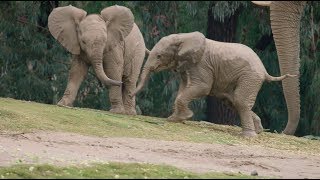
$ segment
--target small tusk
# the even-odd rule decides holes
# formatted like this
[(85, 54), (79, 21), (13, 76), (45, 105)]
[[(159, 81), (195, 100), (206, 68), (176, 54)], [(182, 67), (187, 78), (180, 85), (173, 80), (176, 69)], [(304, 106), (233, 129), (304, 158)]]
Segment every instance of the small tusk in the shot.
[(271, 1), (250, 1), (253, 3), (257, 5), (264, 6), (270, 6), (271, 5)]

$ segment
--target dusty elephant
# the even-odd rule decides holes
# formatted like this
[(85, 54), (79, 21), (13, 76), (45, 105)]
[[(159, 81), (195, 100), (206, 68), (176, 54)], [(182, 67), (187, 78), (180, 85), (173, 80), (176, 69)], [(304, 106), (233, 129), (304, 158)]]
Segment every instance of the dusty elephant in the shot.
[(69, 6), (55, 8), (50, 14), (48, 18), (48, 26), (52, 36), (60, 42), (60, 44), (72, 54), (72, 62), (67, 86), (63, 96), (57, 105), (68, 106), (72, 106), (77, 94), (80, 85), (87, 74), (89, 66), (92, 66), (99, 80), (106, 85), (111, 85), (109, 91), (109, 97), (111, 105), (111, 112), (126, 114), (136, 114), (135, 105), (135, 97), (129, 97), (129, 95), (136, 88), (136, 84), (145, 55), (146, 48), (143, 37), (138, 27), (134, 22), (134, 17), (130, 9), (117, 5), (108, 7), (102, 10), (100, 14), (92, 14), (87, 16), (87, 12), (81, 9), (69, 5)]
[(264, 81), (279, 81), (289, 76), (294, 76), (289, 74), (278, 77), (273, 77), (268, 74), (260, 59), (253, 50), (243, 44), (218, 42), (208, 39), (200, 32), (173, 34), (161, 39), (152, 49), (140, 77), (140, 81), (134, 95), (141, 90), (149, 77), (151, 72), (158, 72), (165, 69), (172, 69), (180, 73), (181, 80), (177, 96), (175, 101), (173, 114), (167, 119), (170, 121), (179, 122), (192, 117), (194, 113), (188, 108), (189, 101), (208, 95), (217, 97), (229, 101), (237, 111), (241, 119), (242, 135), (247, 136), (254, 136), (263, 130), (260, 119), (252, 110), (257, 95)]
[[(304, 1), (251, 1), (258, 5), (270, 7), (270, 18), (272, 31), (278, 55), (280, 70), (281, 74), (295, 74), (299, 75), (300, 59), (299, 57), (300, 53), (300, 24), (301, 16), (305, 6), (306, 2)], [(295, 132), (299, 123), (300, 115), (300, 104), (299, 81), (299, 76), (293, 78), (287, 79), (282, 82), (284, 94), (286, 100), (288, 112), (288, 121), (286, 126), (283, 132), (284, 134), (293, 135)]]

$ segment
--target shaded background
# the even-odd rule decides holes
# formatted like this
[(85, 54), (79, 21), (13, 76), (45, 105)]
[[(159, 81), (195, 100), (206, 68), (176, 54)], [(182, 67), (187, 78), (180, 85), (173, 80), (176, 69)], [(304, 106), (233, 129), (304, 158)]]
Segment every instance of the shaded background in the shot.
[[(258, 54), (269, 73), (274, 76), (280, 75), (276, 51), (270, 26), (269, 8), (257, 6), (248, 1), (107, 1), (0, 1), (0, 96), (49, 104), (56, 104), (62, 96), (66, 86), (70, 61), (70, 54), (53, 38), (48, 30), (47, 23), (48, 16), (54, 7), (71, 5), (86, 10), (88, 14), (98, 13), (105, 7), (117, 4), (125, 6), (131, 9), (135, 17), (135, 21), (144, 36), (147, 48), (151, 50), (154, 45), (163, 37), (173, 33), (183, 33), (197, 31), (205, 34), (207, 38), (220, 41), (242, 43), (250, 47)], [(319, 56), (320, 2), (308, 2), (304, 10), (301, 25), (301, 66), (300, 71), (301, 117), (299, 125), (295, 135), (299, 136), (308, 135), (320, 135), (320, 77)], [(143, 115), (162, 117), (168, 117), (172, 112), (172, 108), (179, 85), (179, 80), (175, 74), (169, 71), (153, 74), (145, 89), (137, 95), (137, 107)], [(286, 105), (282, 90), (281, 82), (273, 82), (271, 83), (264, 83), (259, 93), (253, 110), (260, 116), (263, 126), (273, 132), (282, 132), (287, 122), (287, 114)], [(238, 125), (240, 122), (235, 111), (221, 103), (218, 99), (211, 97), (204, 97), (198, 100), (193, 101), (190, 105), (195, 113), (194, 120), (203, 120), (219, 124)], [(110, 106), (107, 90), (100, 84), (91, 68), (88, 75), (81, 86), (76, 99), (74, 106), (92, 108), (104, 110), (109, 110)]]

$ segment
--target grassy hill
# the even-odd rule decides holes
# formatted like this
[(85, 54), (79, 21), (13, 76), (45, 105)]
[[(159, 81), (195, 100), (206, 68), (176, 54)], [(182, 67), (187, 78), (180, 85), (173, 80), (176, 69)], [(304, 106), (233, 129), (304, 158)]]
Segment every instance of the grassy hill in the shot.
[(0, 98), (0, 129), (3, 134), (7, 131), (16, 132), (30, 132), (38, 130), (43, 130), (78, 133), (85, 135), (90, 135), (102, 137), (129, 137), (181, 141), (209, 143), (232, 144), (237, 144), (256, 145), (284, 150), (316, 154), (320, 154), (320, 145), (319, 141), (272, 133), (264, 132), (257, 137), (250, 139), (239, 136), (242, 129), (238, 127), (218, 125), (204, 122), (188, 121), (184, 124), (178, 123), (171, 123), (162, 118), (143, 116), (133, 116), (113, 114), (109, 112), (83, 108), (67, 108), (33, 102), (23, 101), (6, 98)]
[[(293, 151), (297, 153), (320, 154), (320, 142), (317, 140), (312, 140), (279, 134), (263, 132), (255, 138), (244, 138), (240, 136), (241, 128), (237, 127), (218, 125), (202, 122), (188, 121), (184, 124), (178, 123), (171, 123), (162, 118), (150, 117), (137, 115), (137, 116), (118, 115), (104, 111), (82, 108), (68, 108), (32, 102), (16, 100), (8, 98), (0, 98), (0, 133), (3, 134), (31, 132), (41, 130), (78, 133), (84, 135), (103, 137), (129, 137), (166, 140), (171, 141), (180, 141), (241, 145), (253, 145), (278, 149), (282, 150)], [(10, 168), (0, 169), (0, 174), (15, 171), (28, 171), (28, 166), (15, 166)], [(193, 176), (202, 178), (211, 177), (222, 177), (210, 174), (210, 176)], [(63, 168), (49, 167), (57, 171), (66, 171)], [(165, 169), (165, 167), (159, 166), (153, 166), (157, 169)], [(131, 165), (122, 165), (128, 169)], [(168, 177), (181, 177), (172, 175)], [(184, 172), (175, 169), (176, 172)], [(34, 178), (40, 176), (30, 176)], [(70, 177), (79, 177), (75, 175)], [(159, 177), (154, 175), (150, 177)], [(166, 177), (165, 174), (160, 177)], [(40, 167), (35, 169), (42, 169)], [(187, 177), (193, 177), (192, 175)]]

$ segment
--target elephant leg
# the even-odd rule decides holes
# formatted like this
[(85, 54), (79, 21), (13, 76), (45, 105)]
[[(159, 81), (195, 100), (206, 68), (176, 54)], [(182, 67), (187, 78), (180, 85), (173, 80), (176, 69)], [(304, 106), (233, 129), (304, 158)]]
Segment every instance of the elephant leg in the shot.
[[(122, 80), (123, 68), (123, 52), (117, 49), (116, 50), (112, 50), (107, 53), (109, 54), (105, 56), (103, 64), (105, 73), (109, 78), (117, 81), (121, 81)], [(109, 111), (113, 113), (121, 114), (125, 114), (125, 111), (123, 103), (122, 94), (122, 86), (110, 86), (108, 91), (109, 95), (109, 99), (111, 104), (111, 108)]]
[(253, 117), (254, 111), (253, 113), (252, 108), (254, 104), (259, 90), (262, 84), (262, 80), (253, 79), (249, 77), (248, 78), (244, 77), (239, 79), (238, 84), (235, 90), (234, 95), (234, 103), (236, 110), (237, 110), (241, 120), (242, 132), (242, 136), (247, 137), (252, 137), (257, 135), (254, 121), (257, 121), (256, 117)]
[(73, 57), (72, 63), (71, 64), (71, 68), (69, 72), (68, 82), (67, 85), (66, 89), (62, 98), (57, 104), (57, 105), (62, 106), (73, 106), (73, 103), (77, 95), (78, 90), (82, 82), (87, 74), (88, 70), (88, 65), (78, 57)]
[[(181, 94), (181, 92), (184, 91), (182, 90), (186, 88), (187, 82), (187, 76), (185, 72), (181, 72), (180, 75), (180, 82), (178, 90), (177, 95)], [(173, 112), (175, 112), (175, 110), (176, 106), (173, 106)]]
[(135, 106), (136, 102), (135, 100), (135, 96), (130, 96), (134, 91), (136, 87), (136, 79), (133, 79), (129, 77), (124, 77), (123, 81), (124, 83), (123, 92), (122, 92), (124, 108), (125, 109), (125, 113), (129, 115), (134, 115), (138, 114), (136, 112)]
[(261, 123), (261, 120), (258, 115), (253, 112), (252, 111), (252, 116), (255, 128), (256, 133), (258, 134), (262, 132), (263, 131), (263, 127)]
[[(109, 88), (109, 97), (111, 105), (111, 109), (109, 111), (113, 113), (121, 114), (125, 114), (125, 112), (122, 100), (122, 93), (121, 87), (120, 87), (113, 86)], [(118, 79), (111, 77), (113, 76), (108, 76), (115, 80), (117, 80)]]
[(192, 118), (193, 114), (193, 113), (188, 106), (191, 101), (195, 99), (199, 98), (208, 94), (209, 92), (208, 87), (207, 89), (206, 85), (202, 86), (201, 84), (197, 86), (193, 86), (182, 88), (181, 86), (183, 85), (180, 85), (181, 89), (180, 88), (179, 93), (176, 98), (174, 106), (174, 110), (173, 114), (169, 117), (168, 116), (168, 121), (175, 122), (181, 122), (184, 120), (186, 120)]
[(138, 80), (145, 55), (145, 48), (144, 43), (139, 43), (135, 50), (135, 55), (133, 59), (129, 58), (130, 57), (125, 57), (125, 62), (123, 75), (123, 79), (124, 85), (122, 94), (124, 107), (125, 109), (126, 114), (131, 115), (135, 115), (137, 114), (136, 109), (136, 96), (131, 96), (134, 92), (136, 88), (136, 85)]

